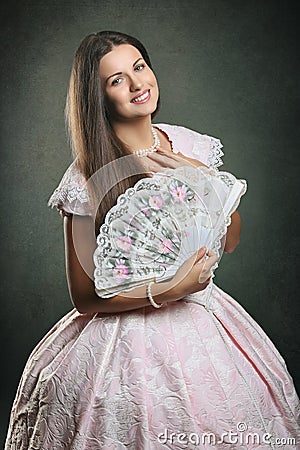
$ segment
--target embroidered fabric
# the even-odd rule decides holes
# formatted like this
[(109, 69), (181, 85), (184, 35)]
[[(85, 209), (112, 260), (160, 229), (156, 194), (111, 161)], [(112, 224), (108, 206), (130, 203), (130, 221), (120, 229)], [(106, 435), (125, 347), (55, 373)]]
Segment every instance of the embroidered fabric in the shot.
[[(153, 124), (158, 128), (164, 131), (168, 136), (170, 141), (173, 145), (173, 151), (176, 153), (180, 152), (187, 156), (197, 159), (210, 167), (217, 169), (221, 165), (223, 164), (221, 158), (224, 154), (221, 149), (223, 146), (220, 140), (210, 136), (204, 135), (181, 126), (165, 124)], [(66, 171), (57, 187), (51, 196), (48, 202), (48, 206), (56, 209), (64, 215), (74, 214), (81, 215), (93, 215), (92, 211), (89, 205), (89, 194), (86, 185), (86, 181), (83, 175), (79, 171), (74, 160)]]
[[(299, 423), (300, 405), (294, 386), (283, 359), (262, 329), (232, 297), (212, 283), (205, 290), (193, 295), (193, 303), (186, 300), (170, 303), (158, 310), (151, 307), (125, 313), (107, 316), (99, 314), (80, 314), (74, 309), (57, 323), (33, 351), (25, 367), (13, 407), (5, 450), (128, 450), (191, 449), (244, 450), (299, 449)], [(178, 433), (185, 433), (185, 439), (179, 439)]]

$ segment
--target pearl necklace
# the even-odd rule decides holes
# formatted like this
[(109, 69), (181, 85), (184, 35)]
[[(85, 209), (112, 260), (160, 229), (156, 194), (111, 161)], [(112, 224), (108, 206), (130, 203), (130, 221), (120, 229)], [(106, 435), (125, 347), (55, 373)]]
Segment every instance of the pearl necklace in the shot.
[(148, 154), (149, 153), (156, 152), (158, 147), (160, 146), (160, 140), (157, 131), (153, 128), (155, 127), (151, 126), (151, 130), (153, 135), (154, 141), (153, 145), (149, 148), (145, 149), (141, 149), (134, 151), (134, 155), (135, 154), (140, 157), (147, 156)]

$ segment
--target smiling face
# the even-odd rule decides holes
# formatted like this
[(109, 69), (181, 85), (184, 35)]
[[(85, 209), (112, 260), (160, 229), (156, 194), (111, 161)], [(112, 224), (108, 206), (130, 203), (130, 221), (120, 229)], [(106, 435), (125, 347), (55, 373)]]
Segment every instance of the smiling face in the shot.
[(124, 122), (133, 119), (149, 116), (156, 110), (159, 94), (158, 86), (156, 78), (153, 72), (146, 63), (138, 49), (131, 45), (127, 44), (121, 44), (102, 57), (99, 64), (99, 73), (102, 87), (112, 120)]

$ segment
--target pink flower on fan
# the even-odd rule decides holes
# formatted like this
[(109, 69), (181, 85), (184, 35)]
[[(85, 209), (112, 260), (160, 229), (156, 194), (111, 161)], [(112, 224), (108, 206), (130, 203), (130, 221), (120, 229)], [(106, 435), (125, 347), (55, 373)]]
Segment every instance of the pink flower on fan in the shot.
[(132, 245), (132, 239), (128, 236), (123, 236), (119, 238), (116, 241), (117, 246), (124, 251), (127, 252), (129, 251)]
[(164, 239), (160, 244), (158, 250), (160, 253), (165, 254), (170, 253), (171, 249), (172, 249), (173, 245), (172, 241), (169, 239)]
[(187, 187), (183, 185), (181, 186), (177, 186), (171, 189), (171, 193), (174, 198), (182, 202), (185, 198), (187, 193)]
[(147, 208), (143, 208), (142, 211), (143, 214), (147, 217), (151, 216), (151, 210), (148, 206)]
[(159, 195), (157, 196), (151, 196), (149, 200), (149, 203), (151, 207), (155, 209), (159, 209), (161, 208), (163, 204), (163, 200), (161, 196)]
[(117, 282), (121, 282), (125, 279), (128, 278), (128, 273), (129, 271), (127, 266), (119, 261), (120, 260), (116, 260), (116, 264), (114, 269), (113, 270), (113, 275)]

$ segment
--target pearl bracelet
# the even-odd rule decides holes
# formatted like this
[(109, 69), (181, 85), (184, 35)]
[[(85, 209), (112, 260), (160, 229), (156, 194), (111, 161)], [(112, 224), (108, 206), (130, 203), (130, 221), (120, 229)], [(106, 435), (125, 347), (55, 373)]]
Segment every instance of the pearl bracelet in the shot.
[(154, 300), (151, 293), (151, 285), (155, 283), (152, 280), (147, 286), (147, 296), (151, 304), (154, 308), (160, 308), (164, 305), (162, 304), (157, 304)]

